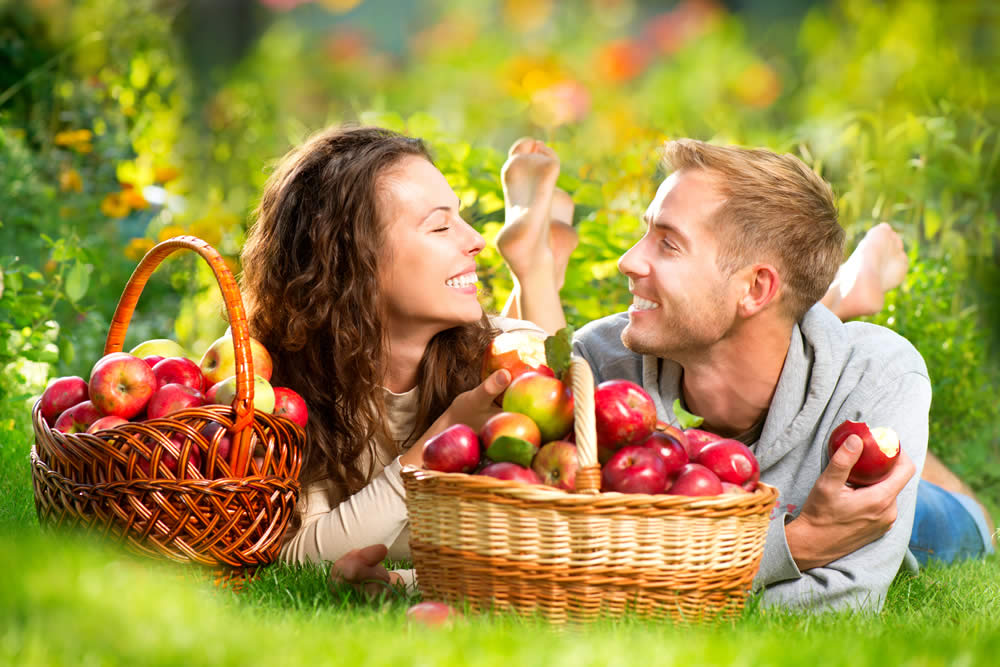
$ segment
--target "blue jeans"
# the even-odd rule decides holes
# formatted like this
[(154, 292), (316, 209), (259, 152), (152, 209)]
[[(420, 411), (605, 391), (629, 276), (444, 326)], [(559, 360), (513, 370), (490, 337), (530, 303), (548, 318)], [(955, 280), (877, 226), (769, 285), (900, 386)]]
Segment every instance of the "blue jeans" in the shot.
[(922, 567), (934, 559), (948, 564), (963, 559), (980, 557), (993, 552), (990, 536), (983, 511), (974, 500), (964, 495), (947, 491), (936, 485), (921, 479), (919, 483), (913, 529), (909, 544), (911, 550)]

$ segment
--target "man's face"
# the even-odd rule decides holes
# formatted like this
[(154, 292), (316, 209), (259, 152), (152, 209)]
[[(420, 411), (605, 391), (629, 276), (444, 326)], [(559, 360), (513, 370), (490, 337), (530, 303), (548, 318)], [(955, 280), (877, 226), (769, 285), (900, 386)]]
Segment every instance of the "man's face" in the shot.
[(703, 170), (687, 170), (674, 173), (663, 182), (644, 216), (647, 226), (646, 234), (618, 260), (619, 270), (629, 278), (630, 290), (634, 296), (632, 305), (628, 308), (629, 322), (620, 337), (627, 348), (638, 353), (676, 359), (702, 353), (729, 333), (736, 319), (736, 307), (741, 292), (737, 281), (722, 274), (716, 263), (719, 247), (710, 219), (724, 201), (716, 185), (716, 176)]

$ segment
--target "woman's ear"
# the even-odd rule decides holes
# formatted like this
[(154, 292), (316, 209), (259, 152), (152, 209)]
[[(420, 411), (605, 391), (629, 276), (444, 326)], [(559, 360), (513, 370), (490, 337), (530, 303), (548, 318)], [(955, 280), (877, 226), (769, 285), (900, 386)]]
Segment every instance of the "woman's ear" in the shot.
[(745, 284), (745, 291), (738, 304), (740, 314), (746, 317), (752, 316), (764, 309), (767, 305), (773, 301), (778, 293), (781, 282), (777, 269), (771, 264), (758, 264), (749, 268)]

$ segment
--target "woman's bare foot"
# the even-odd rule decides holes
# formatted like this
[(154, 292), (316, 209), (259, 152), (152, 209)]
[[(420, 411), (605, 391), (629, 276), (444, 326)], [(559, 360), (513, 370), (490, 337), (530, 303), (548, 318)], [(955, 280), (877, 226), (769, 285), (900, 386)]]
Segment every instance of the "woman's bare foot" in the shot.
[(822, 302), (843, 320), (879, 313), (883, 306), (885, 293), (901, 284), (905, 277), (908, 266), (908, 260), (899, 236), (888, 223), (881, 223), (869, 230), (846, 262), (842, 265)]
[(496, 239), (496, 247), (516, 277), (535, 269), (552, 264), (554, 260), (550, 246), (550, 228), (549, 217), (560, 164), (556, 153), (541, 141), (523, 137), (512, 145), (508, 159), (501, 169), (501, 178), (505, 200), (505, 221)]
[(554, 275), (557, 289), (561, 289), (565, 281), (565, 277), (570, 257), (578, 243), (578, 234), (572, 224), (573, 220), (574, 204), (570, 195), (560, 188), (555, 188), (550, 211), (550, 247), (553, 255), (554, 265)]

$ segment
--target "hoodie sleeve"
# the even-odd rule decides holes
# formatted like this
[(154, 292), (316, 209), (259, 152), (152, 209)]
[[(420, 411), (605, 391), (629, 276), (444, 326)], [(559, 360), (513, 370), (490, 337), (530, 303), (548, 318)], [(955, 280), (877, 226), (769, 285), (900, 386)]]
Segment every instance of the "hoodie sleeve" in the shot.
[[(899, 436), (902, 447), (918, 470), (897, 497), (897, 520), (885, 535), (852, 553), (822, 567), (799, 572), (788, 549), (784, 528), (788, 516), (782, 513), (774, 519), (769, 530), (761, 569), (754, 583), (756, 588), (764, 587), (763, 602), (766, 606), (774, 605), (820, 610), (847, 608), (880, 610), (883, 605), (888, 588), (898, 571), (907, 551), (913, 524), (918, 483), (926, 455), (931, 388), (927, 373), (914, 371), (905, 373), (867, 393), (857, 393), (842, 407), (833, 423), (838, 426), (844, 419), (861, 420), (873, 425), (890, 426)], [(830, 436), (825, 432), (823, 442)]]

